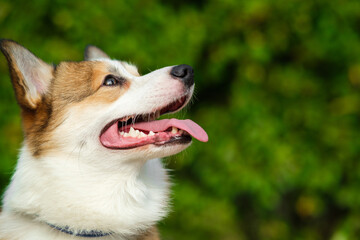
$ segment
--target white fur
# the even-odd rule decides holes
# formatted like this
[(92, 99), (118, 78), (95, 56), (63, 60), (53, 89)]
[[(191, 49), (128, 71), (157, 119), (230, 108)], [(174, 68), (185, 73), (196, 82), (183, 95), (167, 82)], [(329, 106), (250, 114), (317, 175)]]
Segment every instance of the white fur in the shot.
[(0, 216), (0, 239), (15, 240), (72, 239), (77, 238), (53, 229), (45, 223), (49, 223), (59, 226), (70, 226), (75, 230), (98, 230), (116, 233), (111, 236), (97, 239), (126, 239), (147, 230), (166, 215), (169, 201), (169, 185), (166, 171), (158, 158), (178, 153), (191, 144), (181, 144), (166, 146), (156, 146), (152, 145), (126, 150), (113, 150), (103, 147), (99, 140), (100, 132), (106, 124), (115, 119), (133, 114), (139, 114), (151, 112), (185, 95), (191, 96), (193, 88), (186, 92), (181, 81), (170, 78), (170, 67), (160, 69), (141, 77), (130, 74), (124, 67), (121, 62), (103, 59), (102, 61), (112, 65), (123, 76), (131, 82), (130, 89), (117, 100), (111, 104), (85, 105), (81, 103), (71, 104), (67, 107), (61, 124), (53, 131), (51, 140), (54, 148), (37, 158), (33, 157), (25, 141), (20, 154), (15, 173), (3, 199), (3, 212)]
[[(34, 159), (28, 152), (25, 145), (22, 151), (14, 176), (4, 198), (4, 212), (18, 212), (25, 213), (42, 224), (32, 224), (43, 230), (44, 222), (55, 224), (59, 226), (71, 226), (77, 229), (99, 229), (105, 232), (112, 231), (125, 235), (131, 235), (146, 229), (154, 224), (167, 214), (168, 186), (166, 173), (159, 159), (150, 160), (137, 166), (127, 165), (121, 166), (121, 164), (116, 168), (100, 171), (81, 159), (77, 159), (76, 155), (60, 158)], [(4, 215), (0, 220), (0, 233), (14, 230), (23, 234), (22, 228), (27, 228), (15, 220), (12, 224)], [(27, 233), (32, 235), (36, 228)], [(33, 239), (31, 238), (19, 238), (23, 239)], [(134, 167), (139, 169), (135, 171)]]

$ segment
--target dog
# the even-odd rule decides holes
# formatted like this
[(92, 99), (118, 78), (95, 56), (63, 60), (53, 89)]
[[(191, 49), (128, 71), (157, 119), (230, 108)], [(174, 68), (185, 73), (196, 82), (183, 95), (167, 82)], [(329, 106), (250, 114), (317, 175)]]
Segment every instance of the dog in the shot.
[(22, 123), (24, 139), (15, 171), (9, 185), (4, 194), (2, 211), (0, 215), (0, 240), (60, 240), (94, 238), (103, 240), (118, 239), (155, 240), (160, 238), (155, 224), (165, 217), (168, 211), (170, 185), (167, 173), (159, 158), (173, 155), (187, 148), (195, 138), (203, 142), (208, 141), (208, 136), (202, 128), (191, 120), (166, 119), (156, 120), (162, 115), (177, 112), (186, 106), (192, 96), (194, 88), (193, 68), (186, 64), (165, 67), (141, 76), (135, 66), (126, 62), (110, 59), (108, 55), (95, 46), (89, 45), (85, 50), (85, 60), (78, 62), (65, 61), (55, 65), (47, 64), (21, 45), (11, 40), (2, 39), (0, 43), (1, 50), (7, 59), (12, 83), (17, 101), (21, 109)]

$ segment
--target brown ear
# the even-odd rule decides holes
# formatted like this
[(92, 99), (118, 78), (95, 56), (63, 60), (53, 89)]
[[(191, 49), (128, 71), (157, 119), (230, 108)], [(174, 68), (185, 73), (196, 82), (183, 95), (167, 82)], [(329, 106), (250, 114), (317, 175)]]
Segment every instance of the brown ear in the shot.
[(89, 61), (99, 59), (110, 59), (110, 57), (103, 51), (97, 47), (92, 45), (88, 45), (85, 49), (84, 55), (84, 59), (87, 61)]
[(0, 40), (0, 48), (7, 59), (12, 82), (17, 100), (21, 107), (31, 109), (36, 109), (42, 99), (42, 95), (46, 94), (48, 90), (50, 82), (53, 77), (53, 67), (38, 58), (28, 50), (12, 40)]

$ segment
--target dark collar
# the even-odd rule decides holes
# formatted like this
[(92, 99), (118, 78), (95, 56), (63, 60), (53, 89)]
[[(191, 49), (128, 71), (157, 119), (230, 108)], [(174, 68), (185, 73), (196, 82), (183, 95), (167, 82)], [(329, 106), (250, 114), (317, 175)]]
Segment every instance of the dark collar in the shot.
[(91, 238), (108, 236), (114, 233), (110, 232), (104, 232), (97, 230), (92, 230), (88, 231), (84, 230), (76, 232), (72, 230), (71, 230), (69, 226), (61, 227), (48, 223), (46, 224), (57, 230), (62, 232), (73, 236)]

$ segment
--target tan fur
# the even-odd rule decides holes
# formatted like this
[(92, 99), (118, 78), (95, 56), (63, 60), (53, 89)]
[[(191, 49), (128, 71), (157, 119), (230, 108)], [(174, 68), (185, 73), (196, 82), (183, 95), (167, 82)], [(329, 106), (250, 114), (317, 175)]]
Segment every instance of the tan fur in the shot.
[[(115, 87), (101, 88), (101, 86), (103, 82), (105, 77), (109, 74), (111, 74), (111, 72), (107, 71), (107, 67), (106, 64), (95, 62), (92, 73), (92, 84), (93, 84), (92, 88), (97, 91), (82, 102), (82, 104), (108, 104), (115, 101), (116, 100), (124, 93), (128, 90), (130, 86), (130, 82), (125, 80), (124, 84), (120, 87), (116, 86)], [(112, 74), (116, 75), (116, 73)]]
[[(113, 87), (101, 87), (105, 77), (109, 74), (116, 74), (108, 71), (108, 67), (105, 63), (99, 62), (62, 62), (56, 69), (52, 83), (48, 94), (43, 97), (42, 101), (38, 103), (38, 107), (35, 109), (22, 108), (22, 112), (24, 132), (29, 141), (31, 150), (37, 157), (46, 151), (52, 151), (57, 144), (51, 141), (51, 136), (52, 132), (64, 119), (64, 110), (66, 105), (73, 104), (81, 105), (94, 104), (107, 104), (116, 100), (130, 87), (130, 82), (126, 81), (121, 87), (117, 86)], [(24, 101), (20, 96), (20, 101)]]

